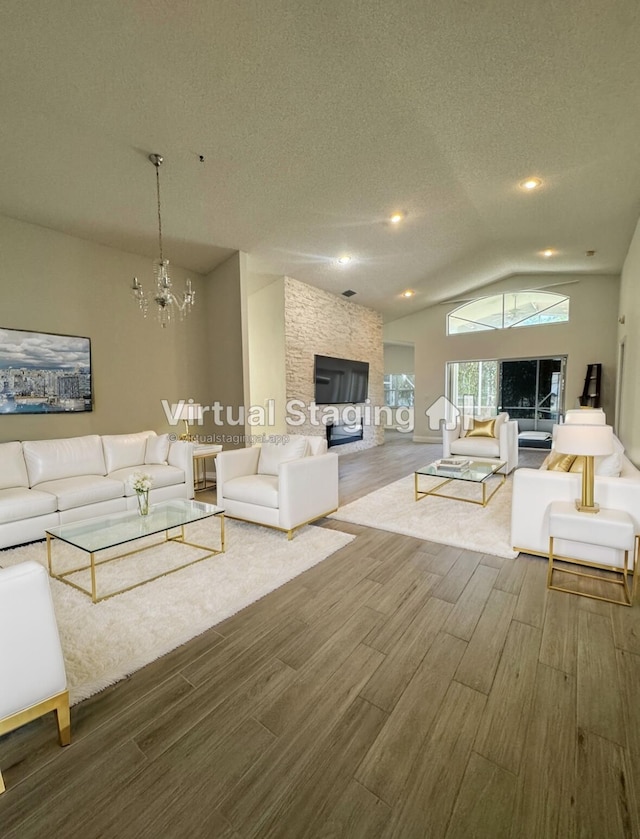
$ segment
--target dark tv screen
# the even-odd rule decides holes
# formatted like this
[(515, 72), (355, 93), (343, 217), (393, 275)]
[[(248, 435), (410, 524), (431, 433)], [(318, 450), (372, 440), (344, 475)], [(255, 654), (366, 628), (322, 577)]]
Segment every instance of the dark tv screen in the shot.
[(365, 362), (315, 355), (315, 403), (320, 404), (361, 403), (366, 400), (368, 391), (369, 362)]

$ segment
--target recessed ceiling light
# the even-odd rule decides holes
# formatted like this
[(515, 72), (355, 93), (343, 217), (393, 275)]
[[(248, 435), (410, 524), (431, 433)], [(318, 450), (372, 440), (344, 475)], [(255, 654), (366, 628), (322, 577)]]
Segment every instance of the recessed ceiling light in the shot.
[(537, 177), (529, 177), (520, 183), (520, 187), (524, 190), (529, 191), (534, 190), (540, 187), (542, 183), (541, 179)]
[(542, 255), (547, 258), (554, 256), (556, 252), (552, 249), (544, 249), (546, 250), (542, 251)]
[(344, 255), (339, 257), (337, 261), (338, 261), (339, 264), (345, 265), (351, 262), (352, 257), (347, 255)]
[(389, 219), (392, 224), (398, 224), (404, 219), (405, 215), (406, 214), (402, 213), (398, 212), (399, 213), (394, 213)]
[(412, 290), (407, 290), (403, 291), (402, 296), (405, 298), (409, 298), (413, 296), (414, 296), (415, 292)]

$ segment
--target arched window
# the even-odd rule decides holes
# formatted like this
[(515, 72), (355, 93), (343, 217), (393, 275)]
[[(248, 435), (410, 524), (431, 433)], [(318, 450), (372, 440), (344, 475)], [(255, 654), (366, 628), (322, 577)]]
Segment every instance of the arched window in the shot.
[(450, 335), (489, 330), (541, 325), (565, 322), (569, 321), (569, 297), (548, 292), (524, 290), (480, 298), (464, 304), (450, 313), (447, 318), (447, 334)]

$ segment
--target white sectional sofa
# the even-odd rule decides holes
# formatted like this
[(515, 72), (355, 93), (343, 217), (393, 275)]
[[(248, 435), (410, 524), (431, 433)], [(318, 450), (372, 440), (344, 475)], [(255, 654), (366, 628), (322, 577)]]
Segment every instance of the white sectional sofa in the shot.
[[(544, 469), (519, 468), (515, 471), (513, 479), (511, 534), (511, 543), (514, 549), (548, 557), (549, 541), (549, 504), (554, 501), (573, 501), (581, 496), (582, 475), (578, 473), (551, 471)], [(625, 511), (634, 519), (636, 533), (640, 535), (640, 472), (625, 455), (619, 453), (620, 473), (619, 478), (597, 474), (597, 462), (594, 484), (594, 499), (602, 507)], [(555, 554), (622, 567), (623, 563), (623, 552), (611, 548), (556, 539), (554, 543)], [(584, 513), (584, 529), (587, 536), (590, 522), (597, 514)]]
[(152, 430), (138, 433), (100, 436), (96, 435), (50, 440), (0, 443), (0, 548), (43, 539), (46, 528), (63, 523), (136, 508), (137, 502), (134, 491), (126, 481), (135, 472), (147, 473), (152, 479), (150, 503), (181, 497), (193, 498), (192, 444), (180, 441), (171, 442), (168, 435), (157, 435)]

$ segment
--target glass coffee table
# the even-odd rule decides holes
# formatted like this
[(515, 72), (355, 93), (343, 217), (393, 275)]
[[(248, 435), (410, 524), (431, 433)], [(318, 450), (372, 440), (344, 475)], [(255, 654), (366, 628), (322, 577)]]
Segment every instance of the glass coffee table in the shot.
[[(176, 499), (151, 505), (148, 515), (142, 516), (136, 511), (127, 511), (52, 527), (46, 530), (48, 570), (51, 577), (65, 583), (90, 596), (94, 604), (218, 554), (225, 551), (224, 510), (213, 505), (186, 499)], [(97, 589), (96, 568), (103, 564), (154, 548), (169, 542), (176, 542), (206, 553), (130, 585), (99, 597)], [(52, 542), (55, 538), (89, 554), (89, 564), (56, 573), (53, 567)], [(198, 544), (185, 540), (185, 526), (212, 517), (218, 517), (220, 524), (220, 548)], [(164, 532), (164, 539), (100, 560), (96, 559), (96, 553), (122, 545), (127, 545), (140, 539)], [(85, 570), (90, 570), (90, 590), (68, 578), (72, 575)], [(176, 535), (169, 534), (177, 529)]]
[[(463, 502), (476, 504), (484, 507), (506, 481), (506, 474), (498, 475), (502, 479), (491, 493), (487, 496), (487, 483), (490, 478), (497, 475), (499, 470), (505, 466), (505, 462), (493, 461), (467, 460), (460, 468), (448, 466), (438, 461), (432, 463), (415, 471), (414, 476), (414, 488), (416, 501), (429, 496), (441, 497)], [(481, 485), (482, 491), (482, 498), (467, 498), (438, 492), (439, 488), (455, 481), (457, 481)], [(419, 480), (421, 476), (435, 477), (444, 479), (428, 490), (419, 490)]]

